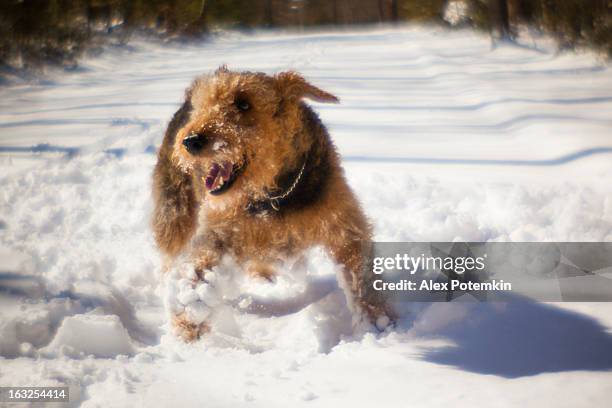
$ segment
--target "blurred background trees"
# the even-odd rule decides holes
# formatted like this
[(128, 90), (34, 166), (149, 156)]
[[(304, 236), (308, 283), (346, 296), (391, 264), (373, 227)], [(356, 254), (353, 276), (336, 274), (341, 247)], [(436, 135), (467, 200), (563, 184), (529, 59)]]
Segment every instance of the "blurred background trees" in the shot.
[[(74, 67), (78, 57), (85, 50), (95, 50), (108, 42), (125, 43), (135, 32), (170, 39), (181, 39), (204, 36), (217, 29), (228, 28), (247, 30), (260, 27), (279, 28), (298, 28), (321, 26), (343, 27), (348, 25), (405, 22), (420, 22), (467, 25), (491, 31), (496, 37), (512, 39), (521, 26), (530, 26), (552, 35), (559, 40), (560, 49), (578, 46), (593, 46), (612, 56), (612, 0), (130, 0), (1, 0), (0, 5), (0, 71), (26, 71), (34, 69), (44, 63)], [(463, 13), (456, 21), (445, 16), (452, 7)]]

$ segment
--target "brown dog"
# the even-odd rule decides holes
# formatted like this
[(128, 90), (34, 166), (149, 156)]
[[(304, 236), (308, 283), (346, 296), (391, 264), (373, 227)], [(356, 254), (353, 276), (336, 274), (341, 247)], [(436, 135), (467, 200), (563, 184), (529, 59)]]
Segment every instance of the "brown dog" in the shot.
[[(296, 72), (285, 72), (274, 76), (249, 72), (236, 73), (222, 66), (214, 74), (198, 77), (187, 91), (185, 101), (168, 126), (155, 168), (153, 192), (155, 203), (153, 225), (156, 241), (161, 251), (171, 259), (188, 250), (199, 278), (218, 263), (224, 254), (230, 254), (252, 275), (271, 279), (275, 273), (271, 265), (277, 260), (296, 255), (312, 246), (323, 245), (343, 268), (343, 278), (349, 304), (353, 310), (373, 323), (384, 324), (391, 313), (380, 297), (369, 289), (371, 273), (367, 269), (369, 259), (371, 228), (344, 176), (336, 150), (319, 118), (301, 98), (324, 102), (338, 103), (336, 97), (310, 84)], [(174, 322), (186, 340), (196, 339), (206, 326), (196, 327), (179, 316)]]

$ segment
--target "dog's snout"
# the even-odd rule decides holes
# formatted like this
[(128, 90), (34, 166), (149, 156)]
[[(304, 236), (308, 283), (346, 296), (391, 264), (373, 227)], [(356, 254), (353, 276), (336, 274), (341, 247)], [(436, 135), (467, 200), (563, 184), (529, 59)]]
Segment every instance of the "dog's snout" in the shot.
[(182, 143), (185, 147), (188, 152), (192, 154), (196, 154), (200, 152), (204, 147), (206, 143), (207, 137), (203, 134), (191, 134), (184, 138)]

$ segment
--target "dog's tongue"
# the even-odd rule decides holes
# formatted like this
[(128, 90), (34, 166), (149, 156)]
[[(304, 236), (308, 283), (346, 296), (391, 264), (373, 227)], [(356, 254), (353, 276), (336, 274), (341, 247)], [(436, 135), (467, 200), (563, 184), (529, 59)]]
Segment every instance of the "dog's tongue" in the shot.
[(220, 174), (224, 181), (226, 181), (230, 178), (232, 170), (233, 165), (229, 162), (224, 162), (220, 170)]
[(210, 169), (205, 181), (206, 188), (209, 190), (213, 190), (219, 187), (222, 183), (226, 181), (230, 178), (232, 170), (232, 164), (229, 162), (224, 162), (221, 166), (215, 162)]

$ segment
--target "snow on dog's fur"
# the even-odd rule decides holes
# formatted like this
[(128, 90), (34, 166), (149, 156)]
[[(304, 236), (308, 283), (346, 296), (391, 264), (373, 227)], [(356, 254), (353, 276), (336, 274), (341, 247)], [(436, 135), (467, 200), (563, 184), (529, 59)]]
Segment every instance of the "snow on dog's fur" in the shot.
[[(346, 289), (348, 302), (357, 317), (384, 326), (393, 314), (382, 298), (367, 289), (370, 285), (367, 269), (371, 247), (371, 228), (356, 198), (346, 182), (337, 152), (317, 114), (301, 99), (306, 98), (321, 102), (339, 102), (336, 97), (312, 85), (296, 72), (286, 72), (273, 76), (250, 72), (233, 72), (222, 66), (214, 74), (198, 77), (186, 92), (186, 99), (168, 126), (155, 168), (153, 190), (155, 202), (153, 225), (157, 245), (170, 261), (187, 252), (198, 278), (206, 281), (206, 273), (219, 264), (224, 255), (230, 255), (252, 276), (273, 280), (275, 264), (317, 245), (324, 246), (344, 270), (341, 278)], [(174, 326), (185, 341), (194, 340), (209, 329), (207, 322), (192, 322), (185, 313), (175, 316)]]

